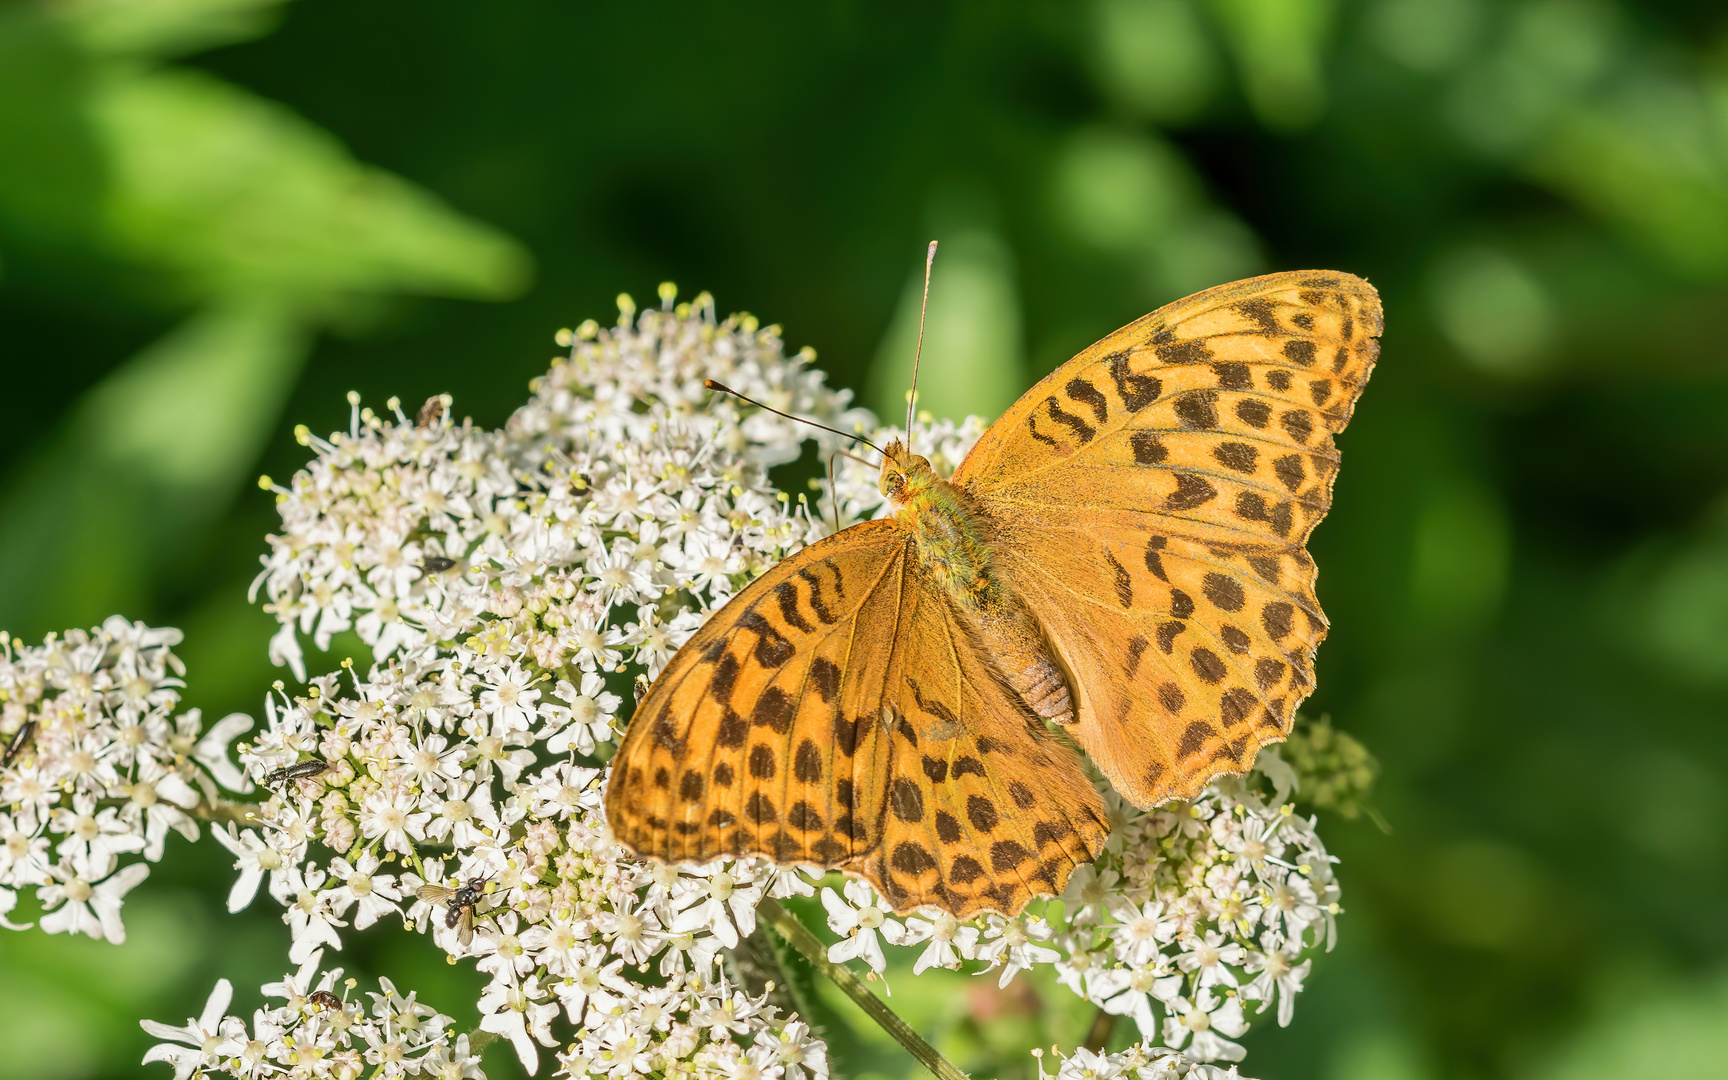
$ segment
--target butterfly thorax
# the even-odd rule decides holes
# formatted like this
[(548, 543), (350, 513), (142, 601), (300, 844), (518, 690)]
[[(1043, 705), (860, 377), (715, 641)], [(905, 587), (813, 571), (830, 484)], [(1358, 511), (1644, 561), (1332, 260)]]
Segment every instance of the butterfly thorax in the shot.
[(993, 563), (989, 522), (964, 490), (937, 475), (927, 459), (891, 442), (884, 455), (881, 490), (897, 508), (896, 518), (910, 535), (917, 558), (954, 604), (956, 611), (969, 623), (1007, 686), (1016, 692), (1035, 714), (1066, 724), (1074, 718), (1069, 686), (1035, 617), (1014, 593)]

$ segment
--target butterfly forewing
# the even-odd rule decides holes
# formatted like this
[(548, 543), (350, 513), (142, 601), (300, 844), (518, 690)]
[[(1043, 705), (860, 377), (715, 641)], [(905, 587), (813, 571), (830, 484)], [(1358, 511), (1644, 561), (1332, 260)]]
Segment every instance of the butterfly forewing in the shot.
[(685, 645), (640, 704), (614, 764), (606, 808), (615, 836), (641, 854), (697, 863), (723, 855), (763, 854), (777, 861), (846, 869), (864, 875), (898, 911), (933, 903), (961, 916), (983, 910), (1018, 911), (1031, 895), (1059, 892), (1074, 866), (1094, 858), (1106, 835), (1101, 803), (1071, 751), (1049, 740), (990, 672), (927, 574), (910, 564), (907, 534), (897, 523), (887, 520), (860, 524), (788, 558), (744, 590)]
[(954, 477), (998, 523), (994, 547), (1007, 578), (1038, 617), (1072, 677), (1078, 708), (1073, 733), (1125, 797), (1142, 806), (1193, 794), (1219, 773), (1246, 771), (1258, 746), (1285, 737), (1296, 707), (1312, 688), (1311, 660), (1327, 626), (1314, 595), (1314, 567), (1303, 545), (1329, 507), (1338, 458), (1331, 436), (1345, 426), (1377, 356), (1381, 309), (1372, 287), (1350, 275), (1298, 271), (1235, 283), (1179, 301), (1112, 334), (1045, 378), (987, 432)]

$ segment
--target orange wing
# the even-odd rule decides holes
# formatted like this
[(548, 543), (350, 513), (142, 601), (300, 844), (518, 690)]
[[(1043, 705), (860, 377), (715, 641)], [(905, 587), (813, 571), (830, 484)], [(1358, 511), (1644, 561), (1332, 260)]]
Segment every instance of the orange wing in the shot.
[(1005, 576), (1044, 625), (1071, 676), (1077, 703), (1076, 738), (1125, 797), (1143, 807), (1194, 794), (1217, 774), (1246, 772), (1258, 747), (1287, 736), (1295, 709), (1313, 688), (1312, 656), (1328, 627), (1314, 594), (1316, 571), (1304, 545), (1329, 508), (1338, 456), (1331, 437), (1346, 425), (1377, 357), (1382, 310), (1373, 287), (1349, 274), (1300, 270), (1213, 288), (1167, 306), (1108, 336), (1045, 378), (988, 430), (953, 477), (995, 520), (993, 546)]
[(613, 764), (606, 809), (616, 837), (639, 854), (670, 861), (706, 861), (722, 855), (763, 854), (777, 861), (852, 871), (866, 877), (898, 912), (933, 903), (962, 918), (988, 909), (1012, 915), (1033, 895), (1060, 893), (1074, 867), (1097, 857), (1108, 829), (1102, 806), (1076, 755), (1001, 687), (939, 592), (910, 554), (908, 534), (892, 519), (855, 525), (782, 561), (742, 591), (681, 649), (639, 705)]

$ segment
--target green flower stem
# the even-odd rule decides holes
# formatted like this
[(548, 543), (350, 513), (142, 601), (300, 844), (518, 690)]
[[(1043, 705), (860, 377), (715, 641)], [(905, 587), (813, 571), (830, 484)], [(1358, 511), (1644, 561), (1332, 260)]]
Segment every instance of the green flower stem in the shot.
[(824, 947), (802, 923), (774, 899), (766, 897), (757, 909), (758, 917), (766, 922), (814, 967), (838, 987), (922, 1064), (940, 1080), (970, 1080), (965, 1073), (945, 1058), (877, 997), (856, 974), (847, 968), (829, 961)]

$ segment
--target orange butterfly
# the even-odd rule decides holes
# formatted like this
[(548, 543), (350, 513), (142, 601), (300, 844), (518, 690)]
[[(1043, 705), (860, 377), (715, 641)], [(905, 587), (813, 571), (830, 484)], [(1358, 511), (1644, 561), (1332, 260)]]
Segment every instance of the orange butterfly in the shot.
[(1219, 774), (1247, 772), (1259, 746), (1282, 740), (1313, 684), (1312, 657), (1328, 626), (1313, 595), (1316, 570), (1304, 544), (1329, 507), (1338, 458), (1331, 436), (1344, 428), (1377, 358), (1382, 311), (1374, 288), (1350, 274), (1301, 270), (1226, 284), (1173, 303), (1111, 334), (1048, 375), (987, 430), (949, 481), (897, 440), (884, 450), (880, 486), (896, 513), (850, 527), (790, 556), (742, 590), (681, 648), (640, 703), (615, 759), (606, 808), (616, 838), (639, 854), (673, 862), (748, 854), (862, 874), (898, 912), (932, 904), (962, 918), (985, 910), (1014, 915), (1035, 895), (1060, 894), (1074, 868), (1097, 857), (1109, 831), (1103, 805), (1069, 740), (1079, 744), (1125, 799), (1142, 808), (1194, 795)]

